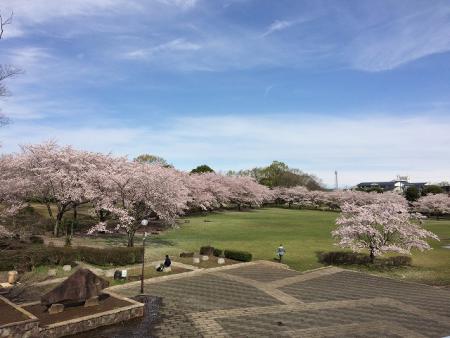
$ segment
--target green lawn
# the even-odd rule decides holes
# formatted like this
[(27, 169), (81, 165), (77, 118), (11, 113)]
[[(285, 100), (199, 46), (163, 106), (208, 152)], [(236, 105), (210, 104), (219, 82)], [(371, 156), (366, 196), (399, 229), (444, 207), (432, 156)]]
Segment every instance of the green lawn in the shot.
[[(286, 209), (278, 208), (268, 208), (243, 212), (233, 211), (215, 213), (205, 216), (197, 216), (184, 218), (190, 222), (184, 224), (178, 229), (173, 229), (151, 239), (148, 248), (148, 258), (161, 257), (165, 254), (177, 255), (182, 251), (198, 251), (200, 246), (209, 245), (223, 249), (232, 249), (249, 251), (254, 255), (254, 259), (272, 260), (275, 256), (275, 251), (280, 242), (284, 245), (287, 252), (284, 262), (293, 268), (302, 271), (317, 268), (323, 266), (317, 261), (316, 252), (321, 251), (337, 250), (333, 243), (330, 233), (335, 226), (334, 222), (339, 213), (320, 211)], [(450, 249), (444, 249), (441, 245), (450, 244), (450, 221), (439, 221), (431, 220), (426, 222), (426, 228), (434, 232), (441, 238), (441, 242), (434, 241), (431, 243), (434, 249), (427, 252), (413, 252), (413, 267), (382, 270), (363, 267), (349, 267), (379, 274), (383, 274), (397, 278), (439, 285), (450, 285)]]

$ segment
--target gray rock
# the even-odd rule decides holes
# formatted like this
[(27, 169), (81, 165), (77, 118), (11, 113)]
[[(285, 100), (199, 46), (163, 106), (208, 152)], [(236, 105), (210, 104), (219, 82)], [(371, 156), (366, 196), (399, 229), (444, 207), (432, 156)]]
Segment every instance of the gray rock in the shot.
[(56, 303), (69, 304), (84, 303), (87, 299), (101, 295), (101, 290), (109, 286), (109, 282), (93, 273), (89, 270), (80, 268), (54, 289), (41, 297), (41, 304), (48, 306)]
[(84, 307), (88, 307), (95, 306), (99, 305), (99, 298), (97, 297), (93, 297), (88, 299), (87, 299), (84, 305)]
[(64, 311), (64, 306), (63, 304), (55, 303), (51, 305), (48, 310), (49, 314), (55, 314), (60, 313)]

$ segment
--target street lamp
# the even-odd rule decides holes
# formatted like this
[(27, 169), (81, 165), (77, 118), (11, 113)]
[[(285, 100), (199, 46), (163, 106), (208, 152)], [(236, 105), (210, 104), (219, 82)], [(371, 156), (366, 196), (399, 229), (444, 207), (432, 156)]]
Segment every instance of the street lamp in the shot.
[[(142, 261), (141, 280), (141, 286), (140, 293), (143, 294), (144, 292), (144, 276), (145, 258), (145, 243), (147, 236), (147, 232), (144, 232), (143, 242), (142, 257)], [(141, 221), (141, 225), (145, 227), (146, 226), (148, 225), (148, 220), (144, 219)]]

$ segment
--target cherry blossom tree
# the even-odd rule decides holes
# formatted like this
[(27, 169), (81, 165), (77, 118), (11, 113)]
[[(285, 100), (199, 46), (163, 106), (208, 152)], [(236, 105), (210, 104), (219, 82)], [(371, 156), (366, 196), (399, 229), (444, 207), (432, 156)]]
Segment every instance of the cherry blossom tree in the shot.
[(450, 214), (450, 196), (446, 194), (431, 194), (418, 198), (420, 199), (412, 204), (415, 211), (422, 213), (429, 215), (433, 215), (437, 218), (443, 215)]
[(204, 210), (202, 211), (212, 210), (221, 207), (222, 203), (216, 198), (215, 190), (221, 188), (221, 186), (216, 185), (214, 181), (205, 176), (205, 174), (195, 174), (179, 173), (182, 175), (183, 181), (189, 192), (188, 206), (190, 210)]
[(410, 213), (403, 203), (393, 203), (389, 201), (385, 201), (376, 203), (364, 205), (360, 205), (345, 203), (341, 206), (342, 213), (336, 222), (338, 226), (336, 230), (332, 231), (332, 236), (338, 241), (337, 245), (344, 248), (349, 248), (355, 251), (368, 250), (370, 255), (372, 264), (375, 257), (386, 252), (396, 252), (410, 255), (410, 251), (415, 248), (421, 251), (431, 249), (425, 238), (439, 239), (435, 234), (422, 228), (421, 223), (422, 216), (420, 214)]
[[(134, 246), (134, 237), (141, 224), (142, 219), (156, 216), (161, 220), (171, 224), (177, 216), (183, 214), (188, 201), (188, 191), (180, 175), (173, 169), (154, 164), (150, 165), (146, 163), (130, 162), (123, 158), (119, 158), (114, 161), (110, 167), (105, 170), (92, 172), (93, 179), (96, 183), (89, 186), (93, 189), (89, 194), (96, 208), (106, 210), (118, 220), (116, 230), (124, 229), (128, 237), (128, 246)], [(92, 233), (100, 230), (104, 231), (107, 227), (103, 221), (88, 231)]]
[(8, 238), (12, 236), (12, 233), (5, 228), (4, 226), (0, 225), (0, 238)]
[[(32, 200), (45, 205), (50, 217), (54, 222), (53, 235), (58, 236), (64, 214), (82, 204), (89, 202), (87, 195), (89, 173), (99, 170), (98, 164), (103, 162), (104, 155), (76, 150), (70, 147), (59, 147), (54, 143), (50, 142), (42, 144), (22, 146), (22, 153), (10, 155), (7, 159), (9, 162), (7, 170), (0, 177), (2, 184), (11, 187), (3, 195), (3, 199), (11, 202), (15, 199), (19, 201)], [(53, 212), (51, 205), (56, 205), (56, 216)]]
[(269, 188), (260, 184), (256, 182), (256, 180), (248, 176), (225, 176), (224, 181), (225, 185), (229, 188), (230, 192), (230, 203), (231, 203), (237, 206), (240, 211), (242, 206), (254, 207), (258, 207), (267, 201), (273, 199), (273, 195)]

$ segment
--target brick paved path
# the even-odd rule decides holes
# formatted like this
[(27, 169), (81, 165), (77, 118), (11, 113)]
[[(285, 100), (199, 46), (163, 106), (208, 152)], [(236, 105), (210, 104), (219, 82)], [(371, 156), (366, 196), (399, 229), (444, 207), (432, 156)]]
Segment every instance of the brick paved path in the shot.
[[(277, 263), (259, 261), (238, 265), (193, 272), (188, 274), (173, 275), (162, 281), (146, 280), (146, 293), (163, 298), (162, 321), (157, 327), (159, 337), (432, 337), (450, 336), (450, 291), (439, 289), (424, 285), (403, 282), (336, 268), (324, 268), (302, 274)], [(133, 297), (139, 292), (139, 285), (114, 286), (114, 292)]]

